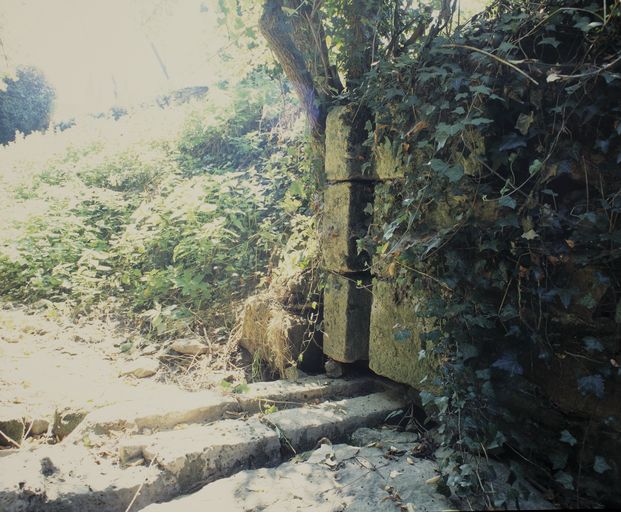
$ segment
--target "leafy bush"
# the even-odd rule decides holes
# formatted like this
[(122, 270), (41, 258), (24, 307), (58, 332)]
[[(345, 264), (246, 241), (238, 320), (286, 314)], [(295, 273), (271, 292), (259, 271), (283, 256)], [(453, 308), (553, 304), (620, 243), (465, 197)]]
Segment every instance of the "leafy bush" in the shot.
[(0, 86), (0, 145), (14, 140), (17, 130), (25, 135), (35, 131), (48, 129), (55, 94), (40, 71), (32, 67), (17, 68), (15, 78), (4, 78), (4, 90)]
[[(269, 265), (287, 241), (290, 218), (306, 214), (307, 195), (302, 175), (306, 167), (304, 135), (294, 118), (280, 130), (271, 129), (295, 108), (286, 97), (278, 102), (288, 109), (267, 114), (261, 105), (279, 93), (272, 80), (256, 77), (236, 89), (208, 96), (207, 103), (145, 112), (116, 121), (101, 120), (89, 138), (80, 124), (61, 133), (22, 140), (5, 150), (9, 163), (0, 183), (9, 226), (0, 246), (0, 296), (25, 303), (39, 300), (68, 301), (79, 314), (103, 308), (122, 312), (125, 316), (163, 336), (200, 324), (212, 326), (226, 318), (232, 300), (240, 299), (260, 281)], [(57, 149), (44, 161), (30, 162), (25, 147), (48, 142)], [(153, 124), (160, 126), (167, 123), (172, 126), (168, 133), (141, 135)]]

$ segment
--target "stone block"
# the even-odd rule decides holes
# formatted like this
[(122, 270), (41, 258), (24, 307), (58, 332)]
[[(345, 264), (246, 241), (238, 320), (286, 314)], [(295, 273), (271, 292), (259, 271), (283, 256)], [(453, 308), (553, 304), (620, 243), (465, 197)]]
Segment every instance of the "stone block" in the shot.
[(369, 255), (364, 251), (358, 255), (357, 240), (364, 237), (367, 233), (372, 217), (367, 205), (373, 203), (373, 187), (365, 184), (344, 182), (328, 186), (324, 193), (324, 211), (321, 229), (321, 236), (324, 268), (338, 272), (355, 272), (365, 270), (369, 263)]
[(58, 410), (55, 411), (52, 429), (52, 434), (56, 436), (61, 440), (70, 435), (80, 424), (87, 415), (87, 410), (74, 410), (66, 408), (68, 409)]
[(346, 277), (330, 273), (327, 278), (324, 293), (324, 353), (337, 361), (348, 363), (368, 359), (369, 325), (372, 297), (370, 289), (370, 279), (366, 277)]
[(367, 118), (366, 113), (355, 105), (334, 107), (327, 116), (326, 125), (326, 145), (325, 164), (326, 180), (331, 181), (364, 180), (373, 180), (372, 165), (364, 166), (370, 160), (362, 144), (366, 137), (365, 125)]
[(407, 403), (405, 398), (388, 392), (382, 392), (360, 397), (350, 398), (332, 402), (326, 402), (313, 406), (276, 412), (267, 416), (268, 423), (276, 426), (295, 450), (300, 451), (311, 449), (322, 438), (327, 438), (333, 441), (344, 440), (361, 425), (376, 426), (384, 422), (389, 414), (400, 409)]
[[(433, 390), (434, 374), (438, 371), (439, 362), (430, 349), (429, 342), (425, 344), (420, 341), (420, 335), (431, 328), (431, 320), (420, 315), (418, 311), (423, 300), (410, 291), (399, 298), (395, 285), (388, 281), (373, 279), (373, 303), (371, 311), (369, 347), (369, 367), (376, 373), (398, 382), (407, 384), (417, 389)], [(424, 357), (420, 350), (425, 350)]]
[(404, 178), (407, 170), (411, 167), (404, 161), (404, 156), (399, 145), (396, 149), (390, 140), (386, 139), (383, 143), (377, 145), (374, 150), (375, 164), (375, 172), (378, 180), (387, 180)]

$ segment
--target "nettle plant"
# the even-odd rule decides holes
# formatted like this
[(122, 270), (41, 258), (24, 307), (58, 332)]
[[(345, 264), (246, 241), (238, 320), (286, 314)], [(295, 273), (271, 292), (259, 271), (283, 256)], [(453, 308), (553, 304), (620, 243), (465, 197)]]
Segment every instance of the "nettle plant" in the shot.
[[(498, 2), (449, 34), (441, 34), (393, 57), (379, 60), (368, 73), (357, 97), (375, 116), (367, 123), (369, 147), (387, 146), (408, 170), (403, 183), (394, 183), (379, 208), (382, 216), (361, 245), (375, 251), (378, 261), (403, 286), (428, 296), (426, 315), (436, 320), (436, 329), (424, 335), (446, 363), (436, 381), (444, 391), (438, 396), (423, 392), (423, 403), (433, 410), (440, 425), (438, 441), (449, 485), (463, 497), (482, 487), (487, 506), (511, 505), (521, 494), (518, 486), (504, 496), (495, 495), (482, 482), (482, 471), (471, 454), (483, 457), (503, 451), (548, 478), (577, 499), (585, 492), (613, 503), (615, 498), (596, 486), (613, 478), (615, 463), (593, 437), (596, 430), (617, 424), (621, 418), (594, 416), (585, 424), (545, 422), (556, 411), (532, 413), (551, 372), (565, 364), (570, 388), (562, 392), (597, 404), (591, 408), (611, 409), (621, 373), (619, 355), (621, 230), (618, 219), (621, 206), (621, 9), (618, 3), (560, 2)], [(542, 424), (555, 429), (548, 437), (540, 433)], [(516, 463), (511, 472), (522, 472)]]

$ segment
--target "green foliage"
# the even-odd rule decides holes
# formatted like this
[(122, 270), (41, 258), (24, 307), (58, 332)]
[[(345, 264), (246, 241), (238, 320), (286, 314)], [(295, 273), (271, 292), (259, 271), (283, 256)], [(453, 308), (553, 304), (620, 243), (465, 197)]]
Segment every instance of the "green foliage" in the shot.
[[(380, 208), (383, 217), (363, 245), (376, 248), (379, 266), (396, 269), (396, 279), (404, 287), (415, 287), (428, 295), (426, 315), (436, 319), (442, 335), (434, 348), (447, 362), (442, 375), (443, 395), (422, 397), (434, 410), (441, 425), (439, 441), (450, 487), (465, 497), (480, 488), (480, 473), (470, 468), (471, 454), (515, 453), (566, 489), (583, 486), (589, 477), (584, 466), (596, 464), (592, 450), (599, 449), (595, 437), (588, 456), (568, 444), (568, 439), (545, 435), (540, 419), (520, 405), (520, 396), (540, 396), (550, 371), (574, 371), (574, 388), (564, 390), (565, 395), (589, 398), (610, 411), (613, 397), (609, 390), (618, 384), (619, 368), (610, 362), (618, 348), (618, 326), (615, 315), (621, 288), (618, 164), (621, 160), (621, 76), (618, 72), (621, 29), (619, 5), (550, 3), (534, 6), (525, 2), (499, 2), (452, 34), (424, 41), (393, 58), (380, 60), (367, 76), (361, 101), (375, 114), (367, 143), (370, 147), (389, 139), (395, 154), (401, 156), (408, 172), (405, 180)], [(509, 504), (510, 496), (486, 502), (495, 507)], [(582, 467), (582, 479), (572, 477)], [(603, 428), (601, 413), (596, 421)]]
[[(59, 147), (63, 139), (67, 148), (35, 166), (19, 154), (4, 177), (1, 189), (11, 231), (3, 238), (0, 250), (0, 295), (6, 299), (29, 303), (39, 300), (68, 301), (79, 314), (103, 308), (119, 313), (151, 330), (156, 335), (167, 335), (200, 325), (211, 327), (226, 320), (234, 302), (254, 288), (287, 242), (291, 221), (307, 213), (308, 189), (302, 175), (307, 167), (304, 136), (288, 96), (280, 96), (278, 84), (258, 71), (235, 89), (208, 96), (206, 104), (154, 112), (116, 121), (92, 121), (102, 127), (107, 122), (110, 138), (79, 140), (81, 126), (39, 139)], [(163, 135), (140, 135), (149, 126), (170, 122), (180, 116), (179, 128)], [(10, 151), (28, 153), (26, 146), (38, 142), (27, 138)], [(130, 131), (136, 139), (124, 144), (116, 132)], [(280, 108), (262, 108), (266, 100)], [(30, 174), (18, 174), (27, 167)]]
[(18, 131), (25, 135), (34, 131), (45, 130), (49, 124), (55, 94), (40, 71), (32, 67), (24, 67), (16, 69), (15, 78), (5, 78), (0, 91), (0, 145), (13, 141)]

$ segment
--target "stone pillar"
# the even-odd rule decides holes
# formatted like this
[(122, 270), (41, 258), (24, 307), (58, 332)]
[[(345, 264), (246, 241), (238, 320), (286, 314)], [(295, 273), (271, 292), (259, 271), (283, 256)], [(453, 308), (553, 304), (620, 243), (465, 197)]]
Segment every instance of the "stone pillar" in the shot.
[[(386, 259), (375, 255), (372, 262), (373, 276), (372, 284), (373, 300), (370, 318), (369, 353), (369, 367), (376, 373), (401, 383), (407, 384), (417, 389), (434, 390), (434, 377), (440, 364), (430, 342), (421, 341), (421, 336), (432, 328), (432, 320), (421, 316), (422, 294), (412, 287), (398, 286), (394, 279), (394, 264), (387, 265)], [(373, 225), (382, 226), (389, 220), (391, 207), (395, 197), (401, 196), (406, 173), (413, 171), (419, 162), (413, 162), (411, 158), (405, 159), (400, 148), (393, 147), (390, 141), (383, 141), (374, 149), (374, 167), (377, 181), (374, 191)]]
[(369, 326), (372, 295), (370, 290), (371, 280), (369, 271), (370, 257), (366, 252), (358, 250), (357, 240), (365, 236), (370, 225), (372, 213), (374, 174), (362, 144), (367, 135), (364, 127), (367, 119), (365, 113), (359, 111), (354, 104), (334, 108), (328, 115), (326, 123), (326, 150), (325, 167), (327, 186), (324, 192), (324, 210), (321, 224), (322, 266), (327, 272), (324, 294), (324, 353), (336, 361), (347, 363), (368, 359)]

